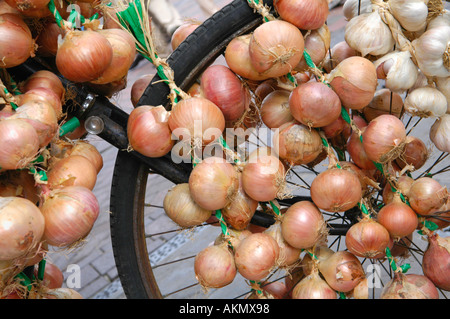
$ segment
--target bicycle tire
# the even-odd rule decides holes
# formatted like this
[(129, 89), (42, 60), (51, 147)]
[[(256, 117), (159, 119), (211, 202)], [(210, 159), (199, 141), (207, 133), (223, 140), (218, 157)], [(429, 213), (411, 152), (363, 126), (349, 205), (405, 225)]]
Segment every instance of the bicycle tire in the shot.
[[(160, 298), (162, 297), (154, 277), (148, 257), (143, 224), (143, 203), (138, 200), (145, 190), (148, 167), (133, 156), (124, 151), (119, 151), (116, 159), (111, 189), (110, 206), (110, 223), (112, 246), (117, 269), (121, 283), (127, 298), (134, 299)], [(192, 85), (198, 76), (225, 48), (228, 42), (239, 34), (247, 33), (262, 22), (262, 17), (251, 9), (245, 0), (234, 0), (208, 19), (191, 34), (185, 40), (168, 58), (167, 62), (174, 72), (175, 83), (183, 90)], [(170, 110), (170, 102), (168, 98), (169, 90), (167, 84), (159, 82), (160, 78), (156, 75), (141, 97), (138, 105), (163, 105)], [(271, 6), (271, 1), (266, 1), (267, 5)]]

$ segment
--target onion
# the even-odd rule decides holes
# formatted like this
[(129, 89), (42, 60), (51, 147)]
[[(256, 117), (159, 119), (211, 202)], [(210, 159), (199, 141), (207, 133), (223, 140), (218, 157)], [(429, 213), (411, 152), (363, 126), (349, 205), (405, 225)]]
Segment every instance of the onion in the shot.
[(366, 120), (369, 122), (378, 116), (384, 114), (390, 114), (394, 115), (399, 118), (401, 118), (403, 114), (403, 99), (398, 93), (392, 92), (388, 89), (384, 88), (376, 91), (373, 99), (363, 110), (364, 115)]
[(89, 159), (81, 155), (71, 155), (57, 161), (49, 167), (47, 174), (48, 182), (48, 186), (51, 188), (61, 188), (69, 186), (82, 186), (92, 190), (96, 184), (97, 178), (97, 169)]
[(185, 228), (200, 225), (211, 217), (212, 212), (202, 208), (194, 201), (190, 193), (188, 183), (183, 183), (175, 186), (170, 190), (169, 190), (164, 199), (163, 204), (165, 212), (170, 219), (180, 226)]
[(279, 258), (279, 248), (277, 242), (270, 235), (263, 233), (255, 233), (243, 239), (237, 247), (235, 247), (235, 262), (238, 272), (245, 278), (249, 280), (259, 281), (265, 278), (276, 267), (276, 263)]
[(41, 213), (35, 204), (26, 199), (18, 197), (0, 197), (0, 260), (11, 260), (25, 255), (37, 246), (41, 239), (44, 233), (44, 219)]
[(30, 162), (37, 156), (39, 148), (39, 138), (37, 133), (33, 126), (23, 119), (8, 119), (0, 121), (0, 145), (3, 145), (0, 149), (0, 167), (5, 170), (14, 169), (19, 169), (27, 167)]
[(348, 251), (337, 251), (326, 259), (319, 262), (318, 267), (320, 272), (323, 276), (330, 287), (339, 292), (348, 292), (352, 290), (365, 278), (365, 274), (361, 264), (357, 257)]
[(278, 128), (284, 124), (293, 121), (294, 119), (290, 111), (289, 104), (289, 100), (290, 92), (283, 90), (274, 90), (266, 95), (264, 99), (262, 100), (260, 114), (261, 112), (261, 118), (264, 124), (269, 128)]
[(325, 78), (339, 97), (343, 106), (353, 109), (360, 110), (367, 106), (373, 98), (378, 84), (376, 70), (372, 62), (365, 58), (357, 56), (353, 56), (345, 59), (336, 66)]
[(151, 73), (153, 74), (146, 74), (140, 77), (133, 83), (130, 94), (131, 96), (131, 101), (134, 107), (137, 107), (140, 99), (148, 86), (155, 75), (155, 74)]
[[(42, 284), (48, 288), (51, 289), (61, 288), (63, 284), (64, 280), (64, 276), (62, 272), (59, 268), (59, 267), (52, 263), (48, 262), (46, 262), (44, 270), (44, 275), (43, 279)], [(37, 272), (35, 272), (36, 277), (37, 276)]]
[(48, 57), (55, 57), (58, 49), (58, 36), (64, 37), (64, 32), (62, 28), (60, 28), (56, 22), (48, 22), (40, 33), (36, 40), (36, 44), (38, 45), (37, 53), (41, 56)]
[(292, 292), (292, 299), (337, 299), (337, 293), (329, 286), (327, 282), (320, 277), (319, 271), (316, 268), (312, 273), (301, 280), (294, 288)]
[(262, 102), (266, 97), (268, 95), (274, 91), (279, 90), (284, 91), (289, 94), (289, 91), (283, 90), (279, 85), (278, 79), (272, 78), (270, 78), (259, 83), (254, 90), (254, 93), (258, 101)]
[(327, 138), (335, 138), (339, 136), (349, 124), (340, 116), (339, 118), (328, 125), (322, 127), (321, 129)]
[[(269, 283), (263, 283), (259, 286), (262, 290), (263, 298), (272, 299), (288, 299), (289, 292), (286, 286), (286, 284), (280, 281), (273, 281)], [(254, 296), (259, 297), (257, 293), (253, 292)]]
[(245, 35), (237, 36), (230, 41), (226, 48), (225, 53), (225, 59), (228, 66), (233, 72), (237, 74), (246, 79), (257, 81), (261, 81), (270, 78), (270, 76), (259, 72), (254, 68), (250, 60), (249, 45), (252, 34), (247, 34)]
[(39, 200), (38, 191), (33, 175), (25, 170), (9, 170), (0, 175), (0, 197), (7, 197), (14, 196), (26, 198), (35, 204), (37, 204)]
[(49, 0), (5, 0), (11, 7), (15, 8), (23, 15), (27, 17), (38, 18), (43, 18), (52, 15), (48, 7)]
[(55, 289), (50, 289), (45, 291), (42, 297), (42, 299), (83, 299), (82, 295), (75, 290), (70, 288), (57, 288)]
[(297, 165), (310, 163), (318, 157), (322, 153), (323, 147), (322, 141), (318, 132), (309, 128), (301, 123), (293, 122), (289, 122), (282, 125), (274, 134), (273, 139), (274, 150), (278, 153), (280, 158), (287, 161), (291, 165)]
[(38, 88), (46, 88), (51, 90), (56, 93), (61, 100), (63, 100), (65, 93), (65, 89), (60, 78), (54, 73), (50, 71), (45, 70), (41, 70), (34, 73), (30, 76), (27, 79), (24, 83), (20, 85), (20, 90), (25, 93), (33, 89)]
[(325, 22), (328, 16), (329, 11), (328, 6), (328, 0), (308, 0), (304, 1), (298, 0), (275, 0), (273, 5), (283, 20), (285, 20), (295, 25), (300, 29), (307, 30), (312, 30), (320, 28)]
[(111, 63), (113, 56), (113, 49), (107, 38), (98, 32), (87, 30), (83, 31), (71, 30), (64, 35), (63, 42), (59, 45), (56, 57), (56, 65), (61, 74), (70, 81), (77, 82), (88, 82), (98, 79), (104, 73)]
[[(368, 157), (364, 149), (363, 144), (358, 133), (357, 132), (353, 132), (348, 140), (346, 145), (346, 149), (350, 156), (352, 160), (359, 168), (363, 169), (372, 170), (376, 168), (374, 162), (370, 159)], [(365, 128), (361, 131), (364, 132)]]
[(315, 270), (313, 269), (317, 267), (318, 263), (328, 258), (335, 253), (335, 252), (324, 244), (319, 244), (308, 250), (308, 253), (305, 254), (300, 264), (303, 270), (304, 275), (309, 275)]
[(148, 157), (160, 157), (165, 155), (170, 152), (174, 144), (171, 131), (168, 124), (168, 120), (170, 113), (161, 105), (156, 107), (145, 105), (141, 105), (132, 110), (129, 116), (127, 126), (127, 134), (130, 145), (132, 149)]
[(331, 212), (342, 212), (347, 210), (356, 206), (361, 199), (362, 196), (361, 185), (360, 181), (356, 175), (348, 170), (337, 168), (330, 168), (316, 176), (311, 184), (310, 190), (312, 199), (318, 208)]
[(80, 155), (85, 157), (90, 160), (96, 169), (97, 173), (99, 173), (103, 166), (103, 159), (102, 155), (94, 145), (85, 140), (77, 140), (70, 147), (65, 154), (65, 156)]
[(225, 159), (217, 157), (211, 157), (205, 159), (194, 167), (189, 178), (189, 189), (192, 197), (197, 204), (201, 207), (208, 210), (216, 210), (221, 209), (230, 204), (239, 187), (239, 177), (237, 171), (232, 164), (227, 162)]
[(381, 293), (380, 298), (383, 299), (439, 299), (439, 295), (437, 289), (430, 280), (426, 277), (421, 275), (411, 274), (404, 274), (400, 272), (395, 272), (393, 278), (386, 284)]
[(429, 177), (421, 177), (413, 182), (408, 193), (409, 201), (412, 209), (418, 214), (422, 215), (426, 215), (432, 211), (441, 207), (448, 202), (449, 195), (446, 186), (442, 186), (439, 182)]
[(128, 71), (135, 59), (136, 51), (134, 38), (126, 31), (122, 29), (105, 29), (103, 30), (97, 30), (97, 32), (104, 36), (109, 42), (112, 48), (112, 58), (109, 65), (99, 78), (96, 79), (90, 82), (96, 84), (106, 84), (118, 81), (127, 76)]
[(276, 241), (279, 247), (279, 257), (277, 263), (278, 267), (286, 267), (288, 268), (292, 266), (300, 259), (301, 249), (293, 247), (285, 240), (282, 234), (282, 224), (279, 220), (273, 224), (267, 228), (268, 229), (263, 232), (273, 237)]
[(258, 72), (263, 73), (269, 77), (278, 77), (287, 74), (299, 63), (303, 56), (304, 44), (303, 36), (299, 29), (291, 23), (281, 20), (274, 20), (262, 24), (255, 29), (250, 39), (249, 46), (250, 61), (254, 68)]
[(399, 200), (396, 195), (393, 202), (390, 203), (381, 208), (377, 216), (377, 221), (386, 228), (395, 241), (397, 241), (401, 238), (408, 236), (417, 228), (418, 224), (418, 218), (415, 212), (406, 204)]
[(394, 115), (386, 114), (377, 117), (370, 122), (362, 134), (363, 140), (363, 146), (368, 158), (375, 162), (384, 163), (395, 160), (403, 151), (406, 139), (406, 130), (403, 122)]
[[(309, 55), (312, 61), (316, 66), (321, 65), (323, 61), (329, 52), (330, 46), (331, 36), (330, 31), (327, 25), (323, 24), (319, 29), (313, 30), (305, 36), (305, 50)], [(300, 71), (304, 71), (309, 69), (305, 59), (301, 59), (301, 60), (294, 70)]]
[(215, 104), (205, 98), (197, 97), (193, 97), (182, 100), (174, 105), (168, 120), (169, 127), (174, 135), (178, 137), (183, 136), (183, 140), (191, 141), (192, 145), (195, 147), (199, 147), (202, 145), (206, 145), (218, 139), (224, 130), (225, 126), (225, 120), (222, 112)]
[(35, 101), (45, 102), (51, 105), (55, 112), (57, 120), (61, 119), (63, 114), (61, 98), (52, 90), (48, 88), (42, 87), (37, 87), (32, 89), (31, 89), (24, 93), (16, 96), (17, 102), (19, 106)]
[(431, 127), (429, 135), (430, 139), (433, 143), (435, 147), (439, 150), (443, 152), (450, 152), (450, 114), (446, 114), (441, 117), (437, 119)]
[(425, 164), (429, 157), (429, 152), (426, 145), (421, 139), (412, 136), (411, 135), (405, 145), (404, 152), (401, 156), (394, 161), (402, 170), (406, 165), (412, 166), (414, 168), (411, 170), (417, 170), (421, 168)]
[(58, 132), (58, 119), (55, 111), (53, 107), (50, 103), (38, 100), (32, 100), (21, 105), (17, 110), (15, 114), (10, 117), (12, 119), (22, 119), (26, 121), (33, 126), (37, 133), (39, 138), (39, 146), (44, 147), (48, 145)]
[(423, 256), (423, 262), (422, 266), (424, 274), (427, 278), (433, 282), (435, 286), (444, 290), (450, 291), (450, 242), (449, 237), (442, 237), (435, 233), (428, 235), (429, 245)]
[(368, 217), (365, 217), (357, 223), (351, 226), (345, 236), (346, 246), (350, 252), (359, 257), (372, 258), (379, 258), (380, 256), (384, 256), (386, 247), (388, 247), (390, 240), (390, 234), (384, 227), (373, 219)]
[(233, 255), (226, 245), (213, 245), (205, 248), (196, 255), (194, 262), (194, 269), (196, 278), (202, 287), (211, 288), (221, 288), (231, 283), (234, 279), (237, 273)]
[(409, 249), (412, 243), (413, 235), (415, 233), (411, 233), (409, 236), (402, 238), (397, 241), (393, 242), (392, 248), (390, 249), (391, 251), (391, 255), (395, 257), (407, 257), (409, 252)]
[[(228, 228), (227, 231), (228, 231), (226, 235), (222, 232), (220, 233), (214, 242), (214, 245), (229, 244), (233, 247), (237, 247), (242, 240), (252, 234), (251, 230), (246, 229), (242, 230), (236, 230), (232, 228)], [(218, 221), (217, 217), (215, 216), (211, 216), (213, 217), (208, 220), (214, 219), (213, 218), (217, 221)], [(217, 223), (211, 225), (217, 226), (221, 225), (217, 222)], [(266, 229), (265, 227), (264, 230)]]
[(350, 47), (346, 41), (342, 41), (337, 43), (329, 50), (331, 51), (331, 55), (327, 55), (323, 63), (323, 66), (327, 73), (330, 73), (334, 68), (336, 66), (341, 62), (347, 58), (350, 57), (355, 56), (357, 55), (356, 51), (352, 48)]
[[(408, 196), (409, 190), (411, 186), (414, 181), (415, 180), (410, 177), (405, 175), (401, 175), (397, 180), (395, 184), (395, 189), (405, 196)], [(396, 194), (392, 191), (392, 187), (388, 182), (384, 187), (383, 191), (382, 196), (383, 194), (383, 200), (384, 204), (387, 204), (391, 202), (394, 198), (394, 194)]]
[(239, 182), (239, 186), (237, 190), (233, 196), (233, 200), (226, 206), (222, 210), (222, 214), (227, 224), (229, 224), (233, 229), (238, 230), (242, 230), (246, 228), (249, 224), (256, 210), (258, 205), (257, 201), (249, 197), (245, 192), (243, 188), (242, 177), (242, 173), (239, 173), (238, 176)]
[(244, 191), (248, 196), (257, 201), (269, 201), (274, 199), (278, 196), (280, 196), (283, 190), (285, 181), (285, 168), (279, 159), (273, 155), (263, 155), (257, 155), (249, 160), (245, 165), (242, 174), (242, 183)]
[(292, 115), (296, 120), (309, 127), (322, 127), (330, 124), (339, 118), (341, 114), (341, 103), (337, 94), (325, 84), (321, 82), (309, 82), (298, 86), (292, 91), (289, 100), (289, 104)]
[(171, 47), (174, 51), (200, 24), (195, 22), (185, 22), (176, 29), (172, 35), (171, 40)]
[(85, 238), (90, 232), (99, 214), (99, 204), (97, 198), (91, 190), (82, 186), (65, 186), (65, 187), (51, 190), (43, 194), (44, 198), (40, 209), (45, 219), (45, 230), (43, 239), (50, 245), (58, 247), (62, 247), (69, 246)]
[(5, 68), (10, 68), (21, 64), (27, 60), (30, 56), (34, 56), (34, 41), (30, 30), (26, 23), (23, 20), (20, 15), (12, 13), (4, 13), (0, 15), (0, 67)]
[(322, 214), (314, 204), (308, 201), (300, 201), (289, 207), (287, 211), (283, 214), (281, 226), (281, 233), (286, 242), (295, 248), (302, 249), (310, 248), (324, 240), (327, 234), (326, 224)]
[(203, 73), (200, 81), (201, 91), (204, 97), (218, 106), (222, 112), (226, 121), (232, 121), (240, 119), (250, 104), (250, 95), (248, 90), (237, 76), (227, 67), (223, 65), (211, 65)]

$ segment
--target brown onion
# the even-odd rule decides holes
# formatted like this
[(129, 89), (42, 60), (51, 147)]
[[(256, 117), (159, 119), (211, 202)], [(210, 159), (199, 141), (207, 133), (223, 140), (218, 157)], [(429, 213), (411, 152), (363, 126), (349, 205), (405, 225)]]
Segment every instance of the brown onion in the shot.
[(236, 277), (237, 271), (234, 260), (234, 256), (226, 245), (213, 245), (205, 248), (196, 255), (194, 262), (194, 269), (196, 278), (202, 287), (211, 288), (221, 288), (231, 283), (234, 279)]
[(446, 186), (442, 186), (438, 181), (429, 177), (421, 177), (414, 181), (411, 185), (410, 189), (408, 193), (409, 201), (412, 209), (418, 214), (422, 215), (426, 215), (432, 211), (441, 207), (448, 202), (449, 194)]
[(326, 77), (326, 79), (337, 94), (341, 100), (342, 105), (349, 108), (359, 110), (368, 105), (373, 98), (378, 84), (376, 70), (372, 62), (362, 57), (354, 56), (345, 59), (334, 68)]
[(39, 138), (37, 133), (33, 126), (23, 119), (17, 118), (19, 119), (8, 119), (0, 121), (0, 145), (3, 145), (0, 149), (0, 168), (5, 170), (14, 169), (19, 169), (27, 167), (30, 162), (37, 156), (39, 148)]
[(155, 75), (155, 74), (151, 73), (153, 74), (146, 74), (138, 78), (132, 85), (130, 94), (131, 96), (131, 101), (134, 107), (137, 107), (140, 99), (148, 86)]
[(90, 232), (99, 214), (99, 204), (97, 199), (93, 192), (87, 188), (82, 186), (68, 186), (61, 188), (52, 190), (43, 194), (44, 198), (40, 209), (45, 219), (45, 227), (44, 238), (49, 245), (60, 247), (72, 245), (76, 242), (85, 238)]
[(48, 183), (49, 187), (54, 188), (63, 188), (69, 186), (82, 186), (87, 188), (93, 190), (97, 180), (97, 169), (89, 159), (81, 155), (71, 155), (61, 159), (50, 166), (47, 173)]
[(233, 200), (226, 206), (222, 210), (222, 214), (225, 220), (233, 229), (238, 230), (242, 230), (246, 228), (249, 224), (256, 210), (258, 205), (257, 201), (249, 197), (245, 192), (243, 188), (242, 177), (242, 173), (239, 173), (238, 176), (239, 182), (239, 186), (233, 197)]
[(450, 237), (442, 237), (435, 233), (428, 235), (429, 245), (424, 254), (422, 267), (425, 276), (433, 282), (435, 286), (444, 290), (450, 291)]
[(211, 65), (202, 73), (200, 85), (203, 96), (218, 106), (222, 112), (226, 121), (232, 121), (240, 119), (241, 117), (248, 108), (250, 103), (250, 95), (248, 90), (237, 76), (227, 67), (223, 65)]
[(312, 199), (318, 208), (331, 212), (342, 212), (356, 206), (361, 199), (362, 195), (361, 184), (359, 178), (353, 173), (347, 170), (338, 168), (330, 168), (316, 176), (311, 184), (310, 190)]
[[(357, 132), (353, 132), (347, 142), (346, 147), (347, 151), (349, 154), (352, 160), (356, 165), (362, 169), (372, 170), (376, 168), (375, 163), (370, 159), (368, 157), (364, 149), (363, 144), (358, 133)], [(365, 128), (361, 131), (364, 132)]]
[(281, 226), (281, 233), (286, 242), (295, 248), (302, 249), (310, 248), (321, 242), (327, 236), (327, 230), (323, 215), (315, 205), (308, 201), (301, 201), (294, 204), (287, 209), (286, 213), (283, 214)]
[(113, 57), (113, 49), (107, 38), (100, 33), (90, 30), (81, 31), (75, 30), (71, 30), (64, 35), (63, 42), (59, 45), (56, 57), (56, 65), (61, 74), (70, 81), (77, 82), (88, 82), (98, 79), (110, 65)]
[(326, 281), (321, 278), (318, 270), (316, 268), (312, 273), (301, 280), (294, 288), (292, 292), (292, 299), (337, 299), (337, 295), (336, 291), (331, 288)]
[(25, 93), (33, 89), (38, 88), (46, 88), (51, 90), (56, 93), (61, 100), (63, 100), (65, 93), (65, 89), (60, 78), (54, 73), (50, 71), (46, 70), (40, 70), (30, 75), (24, 83), (20, 85), (20, 90)]
[(392, 92), (388, 89), (384, 88), (376, 91), (372, 100), (363, 110), (364, 115), (366, 120), (370, 122), (373, 119), (380, 115), (385, 114), (390, 114), (394, 115), (399, 118), (401, 118), (404, 112), (403, 103), (403, 99), (398, 93)]
[(5, 0), (11, 7), (15, 8), (23, 15), (27, 17), (38, 18), (43, 18), (52, 15), (48, 7), (49, 0)]
[(186, 22), (181, 25), (176, 29), (172, 35), (170, 43), (171, 43), (171, 47), (174, 51), (197, 27), (201, 24), (195, 22), (189, 21), (191, 22)]
[(62, 28), (60, 28), (56, 22), (48, 22), (40, 33), (36, 40), (36, 44), (38, 45), (37, 53), (42, 56), (47, 57), (55, 57), (58, 49), (58, 36), (64, 37), (64, 32)]
[[(311, 31), (309, 34), (305, 35), (305, 50), (309, 55), (314, 65), (319, 66), (325, 58), (329, 52), (331, 37), (330, 31), (327, 25), (323, 24), (320, 28)], [(296, 66), (295, 70), (300, 71), (304, 71), (309, 69), (305, 59), (302, 59), (298, 65)]]
[(255, 233), (242, 240), (235, 250), (235, 261), (238, 272), (245, 278), (249, 280), (259, 281), (265, 278), (276, 267), (276, 263), (279, 258), (279, 248), (277, 242), (270, 235), (263, 233)]
[(273, 139), (274, 150), (278, 153), (280, 158), (286, 161), (291, 165), (297, 165), (310, 163), (318, 157), (322, 153), (323, 147), (322, 141), (319, 134), (316, 130), (310, 128), (303, 124), (294, 121), (283, 124), (274, 134)]
[(5, 13), (0, 15), (0, 67), (5, 68), (10, 68), (21, 64), (27, 60), (30, 56), (34, 56), (34, 41), (31, 32), (29, 28), (20, 15), (12, 13)]
[(192, 145), (195, 147), (199, 147), (202, 145), (206, 145), (218, 139), (223, 133), (225, 126), (225, 119), (219, 107), (207, 99), (199, 97), (192, 97), (187, 99), (183, 99), (173, 106), (168, 122), (170, 128), (173, 134), (177, 137), (183, 136), (183, 140), (191, 141)]
[(97, 147), (92, 144), (86, 140), (76, 140), (72, 145), (65, 154), (65, 156), (80, 155), (85, 157), (90, 160), (96, 169), (98, 174), (103, 167), (103, 159), (102, 155), (97, 148)]
[(25, 255), (37, 246), (43, 236), (45, 223), (42, 214), (34, 203), (27, 199), (13, 196), (14, 197), (0, 197), (0, 260), (11, 260)]
[[(414, 181), (415, 180), (410, 177), (405, 175), (401, 175), (397, 180), (395, 184), (394, 190), (399, 192), (405, 196), (408, 196), (409, 190), (411, 186)], [(389, 203), (394, 199), (394, 194), (397, 193), (393, 191), (391, 184), (387, 183), (384, 188), (383, 191), (383, 200), (384, 204), (388, 204)]]
[(80, 293), (73, 289), (69, 288), (58, 288), (54, 289), (50, 289), (46, 290), (43, 294), (42, 299), (83, 299), (82, 295)]
[(282, 231), (282, 223), (278, 221), (273, 224), (267, 228), (268, 229), (263, 232), (271, 236), (275, 239), (278, 244), (279, 248), (279, 257), (277, 263), (278, 267), (288, 267), (293, 265), (300, 259), (301, 249), (292, 246), (283, 238)]
[(384, 227), (373, 219), (368, 217), (365, 217), (357, 223), (351, 226), (347, 232), (345, 238), (346, 246), (350, 252), (359, 257), (372, 258), (378, 258), (384, 255), (386, 247), (388, 247), (390, 240), (390, 234)]
[(269, 128), (278, 128), (285, 123), (290, 122), (294, 120), (289, 108), (289, 100), (290, 92), (283, 90), (274, 90), (267, 94), (262, 101), (261, 106), (261, 118), (265, 125)]
[(274, 6), (276, 11), (280, 14), (281, 18), (295, 25), (300, 29), (307, 30), (312, 30), (320, 28), (325, 22), (328, 16), (329, 11), (328, 6), (328, 0), (308, 0), (304, 1), (298, 0), (274, 0)]
[(175, 186), (167, 192), (163, 202), (163, 205), (165, 212), (169, 218), (181, 227), (190, 227), (199, 225), (203, 223), (211, 217), (212, 212), (202, 208), (194, 201), (190, 193), (188, 183), (183, 183)]
[(36, 204), (37, 204), (39, 200), (38, 191), (33, 175), (25, 170), (8, 170), (0, 175), (0, 197), (8, 197), (13, 196), (22, 197), (27, 199)]
[(242, 181), (243, 189), (248, 196), (257, 201), (269, 201), (275, 199), (283, 189), (285, 181), (285, 168), (279, 159), (272, 155), (257, 155), (246, 163), (243, 170)]
[(380, 298), (383, 299), (439, 299), (438, 291), (431, 281), (426, 277), (421, 275), (413, 274), (404, 274), (400, 272), (395, 272), (393, 278), (386, 284), (381, 293)]
[(387, 229), (391, 236), (396, 241), (411, 234), (417, 228), (418, 222), (418, 218), (415, 212), (406, 204), (400, 201), (396, 196), (392, 202), (382, 207), (377, 216), (377, 221)]
[(355, 288), (365, 277), (365, 274), (361, 264), (357, 257), (348, 251), (337, 251), (325, 260), (319, 262), (318, 266), (321, 273), (330, 287), (339, 292), (348, 292)]
[(327, 55), (323, 63), (323, 68), (327, 71), (325, 72), (330, 73), (332, 69), (345, 59), (349, 57), (357, 55), (356, 51), (350, 47), (346, 41), (342, 41), (337, 43), (329, 50), (331, 51), (331, 55)]
[(155, 107), (147, 105), (141, 105), (141, 106), (134, 108), (129, 115), (127, 126), (127, 134), (130, 145), (132, 149), (148, 157), (160, 157), (165, 155), (170, 152), (174, 144), (174, 140), (172, 138), (172, 133), (168, 125), (168, 121), (170, 114), (162, 105)]
[(407, 140), (405, 145), (403, 154), (399, 155), (401, 156), (395, 160), (396, 164), (402, 169), (407, 165), (414, 167), (410, 170), (417, 170), (421, 168), (425, 164), (428, 159), (430, 155), (427, 147), (424, 142), (420, 139), (412, 136), (409, 136), (408, 140)]
[(299, 29), (294, 25), (288, 22), (281, 20), (273, 20), (262, 24), (254, 30), (250, 39), (249, 46), (250, 61), (257, 72), (263, 73), (270, 77), (279, 77), (288, 73), (299, 63), (303, 56), (304, 44), (304, 39)]
[(235, 169), (233, 165), (222, 158), (216, 157), (210, 157), (205, 159), (194, 167), (189, 178), (189, 187), (191, 195), (195, 202), (201, 207), (208, 210), (216, 210), (221, 209), (230, 204), (239, 187), (239, 178), (237, 170)]
[(31, 89), (24, 93), (16, 96), (18, 106), (24, 105), (29, 102), (36, 101), (36, 100), (50, 104), (53, 108), (55, 112), (56, 117), (59, 121), (61, 119), (63, 114), (61, 98), (53, 90), (43, 87), (37, 87), (32, 89)]
[[(42, 282), (42, 284), (48, 288), (52, 289), (61, 288), (64, 282), (64, 277), (63, 273), (60, 269), (59, 267), (52, 263), (46, 261), (44, 271), (44, 276)], [(37, 271), (35, 275), (37, 276)]]
[(402, 121), (393, 115), (385, 114), (377, 117), (371, 121), (365, 129), (362, 135), (363, 141), (363, 146), (368, 158), (377, 163), (384, 163), (395, 160), (403, 151), (406, 139), (406, 130)]
[(321, 82), (309, 82), (298, 86), (292, 91), (289, 100), (290, 111), (293, 117), (298, 121), (309, 127), (320, 127), (328, 125), (339, 118), (341, 114), (341, 103), (337, 94), (325, 84)]

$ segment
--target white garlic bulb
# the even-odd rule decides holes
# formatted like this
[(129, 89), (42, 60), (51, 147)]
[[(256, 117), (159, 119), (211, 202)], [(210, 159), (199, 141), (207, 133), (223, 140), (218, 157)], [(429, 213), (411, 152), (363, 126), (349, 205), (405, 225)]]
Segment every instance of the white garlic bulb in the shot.
[(364, 13), (368, 13), (372, 12), (372, 4), (370, 0), (346, 0), (343, 6), (343, 13), (347, 20), (351, 20), (354, 17)]
[(432, 28), (423, 33), (419, 38), (411, 42), (414, 49), (416, 59), (418, 63), (419, 67), (426, 76), (446, 77), (450, 76), (450, 26), (437, 26), (439, 27)]
[(405, 111), (413, 116), (425, 117), (441, 117), (446, 113), (447, 109), (447, 101), (443, 93), (434, 87), (430, 86), (425, 86), (425, 87), (414, 89), (416, 90), (411, 91), (405, 99), (404, 102)]
[(417, 80), (418, 76), (418, 71), (417, 67), (411, 59), (411, 55), (409, 51), (394, 51), (385, 55), (373, 63), (377, 70), (377, 76), (381, 79), (385, 79), (385, 86), (393, 92), (401, 93), (413, 87)]
[(450, 24), (450, 11), (448, 10), (443, 10), (445, 11), (441, 14), (437, 16), (428, 22), (427, 29), (428, 30), (436, 27), (443, 26), (449, 26)]
[(450, 152), (450, 114), (446, 114), (441, 117), (437, 119), (430, 129), (430, 139), (436, 147), (438, 149), (443, 152)]
[(442, 93), (443, 93), (447, 100), (447, 113), (450, 114), (450, 77), (445, 77), (447, 78), (436, 78), (436, 86), (438, 90)]
[(391, 12), (404, 29), (411, 32), (416, 32), (425, 30), (427, 23), (428, 10), (427, 3), (429, 1), (419, 0), (389, 0), (388, 2), (389, 8)]
[(361, 53), (364, 58), (368, 54), (375, 56), (383, 55), (389, 52), (393, 49), (395, 42), (388, 26), (384, 23), (379, 14), (378, 11), (373, 11), (375, 12), (362, 14), (351, 19), (347, 24), (345, 28), (345, 39), (351, 48)]

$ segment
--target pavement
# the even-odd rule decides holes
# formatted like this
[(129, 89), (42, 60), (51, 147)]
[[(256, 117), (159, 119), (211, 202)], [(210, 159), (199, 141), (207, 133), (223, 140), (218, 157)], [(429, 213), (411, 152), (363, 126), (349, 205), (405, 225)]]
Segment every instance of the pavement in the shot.
[[(111, 244), (109, 222), (109, 201), (111, 182), (117, 150), (113, 147), (96, 136), (89, 136), (88, 140), (98, 148), (104, 158), (104, 165), (98, 176), (94, 192), (100, 202), (100, 215), (89, 235), (82, 246), (71, 251), (61, 250), (50, 250), (48, 261), (54, 263), (62, 270), (65, 277), (64, 287), (76, 284), (73, 280), (74, 269), (79, 271), (81, 280), (75, 288), (85, 299), (122, 299), (126, 298), (121, 285), (115, 263)], [(213, 242), (221, 231), (215, 226), (206, 227), (192, 231), (174, 232), (164, 233), (174, 225), (161, 208), (151, 207), (152, 212), (146, 219), (146, 233), (159, 232), (163, 234), (150, 239), (148, 243), (152, 265), (167, 263), (175, 259), (192, 257), (195, 252)], [(240, 293), (245, 294), (249, 289), (247, 282), (241, 278), (237, 278), (235, 286), (217, 290), (205, 291), (197, 285), (192, 269), (188, 267), (177, 266), (176, 271), (171, 269), (155, 268), (155, 276), (165, 278), (164, 284), (160, 285), (163, 294), (181, 281), (188, 285), (193, 284), (193, 288), (178, 294), (169, 297), (173, 298), (228, 298), (232, 290), (235, 296)], [(134, 69), (129, 72), (128, 79), (128, 86), (111, 100), (127, 112), (131, 112), (130, 92), (132, 84), (142, 75), (155, 73), (152, 65), (146, 62), (142, 62)], [(343, 32), (346, 22), (342, 14), (342, 6), (331, 10), (327, 23), (332, 33), (332, 46), (343, 39)], [(202, 21), (207, 18), (195, 0), (172, 0), (175, 6), (183, 17)], [(165, 194), (172, 184), (158, 176), (150, 176), (149, 182), (152, 186), (148, 194), (150, 202), (160, 206)], [(218, 7), (228, 2), (227, 0), (215, 1)], [(162, 52), (168, 48), (161, 47)], [(307, 179), (312, 180), (312, 174)]]

